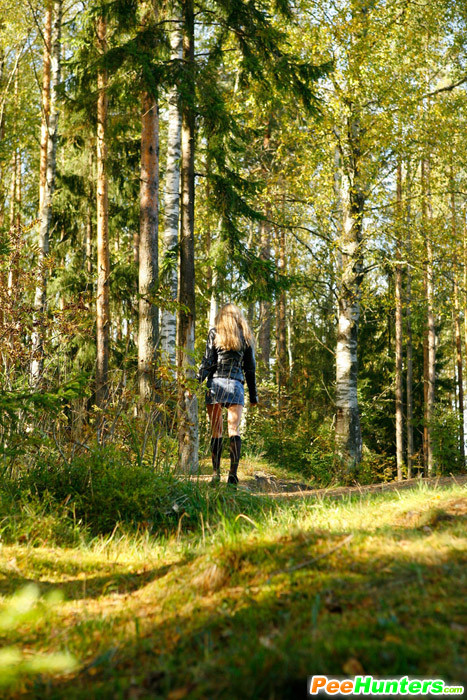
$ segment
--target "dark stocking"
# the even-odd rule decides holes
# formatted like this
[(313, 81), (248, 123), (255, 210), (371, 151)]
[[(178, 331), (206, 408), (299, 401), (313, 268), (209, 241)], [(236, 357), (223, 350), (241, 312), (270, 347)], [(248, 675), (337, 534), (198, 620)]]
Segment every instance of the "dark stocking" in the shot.
[(213, 468), (213, 471), (218, 474), (220, 473), (220, 466), (222, 451), (222, 445), (223, 441), (222, 437), (218, 437), (214, 438), (211, 438), (211, 452)]
[(237, 435), (230, 437), (230, 458), (231, 464), (229, 473), (228, 478), (228, 483), (234, 484), (238, 483), (237, 471), (240, 458), (241, 454), (241, 437)]

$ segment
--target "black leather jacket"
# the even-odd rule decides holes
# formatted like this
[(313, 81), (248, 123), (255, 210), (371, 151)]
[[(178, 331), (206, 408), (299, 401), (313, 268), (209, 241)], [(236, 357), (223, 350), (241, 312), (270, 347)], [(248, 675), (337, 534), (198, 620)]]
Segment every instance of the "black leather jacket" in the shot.
[(234, 350), (226, 350), (216, 347), (214, 342), (216, 334), (215, 328), (211, 328), (208, 335), (205, 353), (201, 363), (198, 375), (198, 379), (200, 383), (207, 378), (225, 377), (238, 380), (243, 383), (246, 381), (249, 393), (250, 403), (258, 403), (255, 373), (256, 367), (254, 351), (253, 347), (244, 341), (242, 349), (238, 351)]

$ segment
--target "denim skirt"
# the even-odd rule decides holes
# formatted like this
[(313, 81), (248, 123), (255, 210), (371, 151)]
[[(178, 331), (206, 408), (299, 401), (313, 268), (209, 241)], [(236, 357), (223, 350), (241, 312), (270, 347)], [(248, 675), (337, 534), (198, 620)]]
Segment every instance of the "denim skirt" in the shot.
[(234, 404), (244, 405), (244, 385), (238, 380), (225, 377), (218, 377), (208, 380), (206, 395), (206, 405), (211, 405), (217, 403), (227, 407)]

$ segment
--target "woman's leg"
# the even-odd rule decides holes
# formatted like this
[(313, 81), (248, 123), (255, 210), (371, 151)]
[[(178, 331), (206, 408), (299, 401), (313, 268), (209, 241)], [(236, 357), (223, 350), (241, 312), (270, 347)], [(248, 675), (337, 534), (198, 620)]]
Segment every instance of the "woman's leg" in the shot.
[(207, 404), (207, 410), (211, 426), (211, 433), (213, 438), (222, 437), (223, 428), (222, 411), (222, 406), (219, 404)]
[(208, 404), (207, 407), (208, 414), (211, 425), (211, 451), (213, 470), (213, 477), (212, 481), (216, 482), (220, 480), (220, 466), (222, 450), (222, 431), (223, 427), (222, 412), (222, 408), (220, 404)]
[(228, 408), (228, 432), (230, 440), (230, 458), (231, 464), (228, 479), (228, 484), (238, 484), (237, 470), (241, 454), (241, 439), (239, 429), (243, 410), (243, 406), (239, 404), (234, 404)]

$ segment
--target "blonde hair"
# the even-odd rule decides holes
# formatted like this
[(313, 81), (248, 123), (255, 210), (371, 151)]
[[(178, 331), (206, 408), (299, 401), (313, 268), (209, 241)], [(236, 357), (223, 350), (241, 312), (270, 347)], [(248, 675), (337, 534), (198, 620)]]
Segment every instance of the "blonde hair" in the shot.
[(241, 350), (244, 340), (248, 345), (253, 346), (254, 340), (252, 332), (240, 309), (235, 304), (226, 304), (218, 312), (215, 323), (216, 329), (215, 347), (227, 350), (237, 350)]

